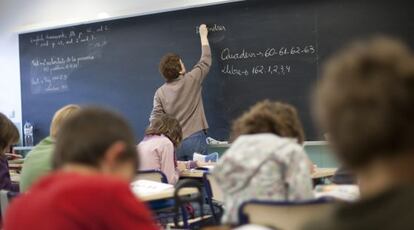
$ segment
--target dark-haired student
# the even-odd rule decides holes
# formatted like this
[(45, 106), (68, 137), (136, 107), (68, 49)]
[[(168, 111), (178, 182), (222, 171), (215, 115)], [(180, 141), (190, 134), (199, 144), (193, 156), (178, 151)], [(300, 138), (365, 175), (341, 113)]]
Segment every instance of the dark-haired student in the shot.
[(338, 157), (346, 167), (350, 168), (356, 175), (360, 188), (361, 200), (355, 203), (342, 205), (331, 215), (320, 221), (307, 225), (305, 229), (316, 229), (320, 230), (331, 229), (341, 230), (350, 229), (355, 230), (378, 229), (386, 230), (397, 229), (413, 229), (414, 223), (414, 97), (414, 56), (408, 47), (397, 41), (387, 38), (377, 38), (370, 40), (357, 42), (340, 52), (325, 65), (323, 75), (317, 87), (316, 94), (316, 106), (320, 123), (323, 129), (330, 133), (330, 142)]
[(154, 119), (145, 132), (145, 138), (139, 143), (138, 148), (141, 161), (140, 170), (160, 170), (166, 175), (169, 184), (176, 184), (179, 178), (180, 171), (197, 167), (202, 165), (202, 163), (198, 163), (194, 161), (177, 161), (176, 152), (175, 154), (176, 149), (180, 144), (182, 140), (182, 130), (178, 120), (171, 116), (166, 114), (164, 114)]
[(85, 108), (75, 114), (65, 122), (58, 133), (52, 160), (55, 172), (41, 179), (33, 185), (29, 193), (20, 196), (13, 201), (6, 215), (5, 230), (32, 229), (57, 229), (64, 230), (87, 229), (157, 229), (151, 214), (147, 208), (131, 191), (129, 182), (134, 178), (138, 165), (137, 152), (132, 131), (124, 119), (115, 113), (96, 108)]
[[(16, 144), (19, 140), (19, 133), (16, 127), (4, 114), (0, 113), (0, 190), (6, 190), (14, 192), (18, 192), (19, 188), (18, 184), (12, 183), (9, 171), (8, 159), (5, 153), (9, 150), (11, 145)], [(0, 218), (0, 228), (2, 227), (2, 218)], [(0, 217), (2, 214), (0, 209)]]
[(11, 145), (16, 144), (19, 140), (19, 133), (17, 128), (4, 114), (0, 113), (0, 190), (6, 190), (15, 192), (19, 192), (19, 185), (11, 182), (11, 181), (7, 156), (5, 154), (7, 150), (9, 150)]
[(155, 91), (153, 108), (150, 118), (150, 123), (157, 117), (163, 114), (167, 114), (171, 115), (177, 119), (182, 127), (183, 135), (183, 140), (180, 147), (176, 150), (178, 159), (183, 161), (192, 160), (193, 154), (195, 152), (203, 154), (207, 154), (206, 130), (208, 129), (208, 125), (204, 110), (202, 98), (202, 88), (203, 82), (209, 71), (212, 61), (211, 56), (211, 52), (207, 36), (208, 32), (206, 25), (200, 25), (199, 31), (202, 49), (202, 54), (198, 63), (193, 67), (191, 71), (187, 72), (180, 56), (176, 54), (166, 54), (160, 62), (159, 66), (160, 72), (167, 82)]
[(304, 132), (295, 108), (287, 104), (268, 101), (258, 103), (234, 122), (232, 129), (231, 139), (235, 139), (234, 143), (225, 153), (213, 170), (213, 174), (224, 193), (224, 208), (223, 223), (233, 225), (238, 223), (238, 211), (241, 203), (254, 199), (282, 201), (293, 201), (313, 199), (311, 172), (311, 163), (302, 146), (304, 139)]

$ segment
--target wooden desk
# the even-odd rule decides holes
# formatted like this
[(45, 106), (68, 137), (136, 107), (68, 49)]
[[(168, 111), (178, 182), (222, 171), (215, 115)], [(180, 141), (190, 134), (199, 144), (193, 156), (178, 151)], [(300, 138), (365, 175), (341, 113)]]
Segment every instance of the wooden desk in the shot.
[(12, 172), (10, 173), (11, 181), (15, 183), (19, 183), (20, 182), (20, 178), (21, 178), (20, 174), (19, 174)]
[[(317, 168), (315, 173), (312, 176), (313, 179), (319, 179), (333, 176), (337, 169), (335, 168)], [(206, 170), (186, 170), (180, 174), (180, 177), (187, 178), (202, 178), (205, 171)]]
[[(173, 188), (152, 194), (142, 195), (137, 194), (141, 201), (148, 202), (152, 201), (161, 200), (170, 199), (174, 197), (174, 193), (175, 189)], [(179, 194), (181, 196), (185, 196), (197, 193), (199, 191), (195, 188), (182, 188)]]
[(190, 170), (186, 170), (180, 173), (180, 177), (183, 178), (202, 178), (204, 173), (209, 171), (207, 170), (191, 169)]
[(17, 158), (19, 159), (8, 160), (8, 163), (11, 164), (23, 164), (24, 163), (24, 159), (21, 159)]
[(337, 169), (338, 168), (317, 168), (315, 172), (312, 176), (313, 179), (319, 179), (328, 177), (332, 177), (335, 173)]
[(9, 164), (9, 169), (12, 170), (21, 170), (22, 168), (22, 164)]

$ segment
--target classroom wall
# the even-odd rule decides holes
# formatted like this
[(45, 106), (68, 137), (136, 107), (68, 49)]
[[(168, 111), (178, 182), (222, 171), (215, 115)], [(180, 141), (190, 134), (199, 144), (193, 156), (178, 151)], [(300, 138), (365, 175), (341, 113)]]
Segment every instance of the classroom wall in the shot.
[(97, 20), (100, 18), (112, 18), (143, 14), (197, 6), (229, 2), (229, 0), (115, 0), (73, 0), (69, 1), (57, 0), (0, 0), (0, 112), (4, 113), (17, 123), (21, 123), (21, 105), (20, 82), (18, 41), (18, 33), (22, 31), (37, 30), (53, 27), (80, 23), (84, 22)]

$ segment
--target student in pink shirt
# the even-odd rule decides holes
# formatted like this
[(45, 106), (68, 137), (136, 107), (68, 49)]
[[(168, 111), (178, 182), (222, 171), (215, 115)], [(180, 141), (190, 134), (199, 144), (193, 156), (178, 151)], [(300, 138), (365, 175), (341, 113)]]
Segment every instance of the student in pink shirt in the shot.
[(169, 184), (174, 184), (178, 181), (180, 172), (186, 169), (198, 167), (203, 163), (198, 163), (194, 161), (177, 161), (175, 152), (177, 147), (180, 145), (183, 136), (181, 127), (177, 119), (167, 114), (163, 114), (153, 120), (145, 132), (145, 138), (138, 144), (140, 163), (141, 161), (140, 170), (160, 170), (166, 175)]

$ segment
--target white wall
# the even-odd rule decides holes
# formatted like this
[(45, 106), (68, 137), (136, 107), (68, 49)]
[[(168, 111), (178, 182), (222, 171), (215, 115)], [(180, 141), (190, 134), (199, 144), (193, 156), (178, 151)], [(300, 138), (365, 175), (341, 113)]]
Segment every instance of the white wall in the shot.
[(229, 2), (229, 0), (69, 0), (0, 0), (0, 112), (3, 112), (16, 122), (21, 122), (21, 105), (20, 82), (18, 41), (18, 33), (24, 31), (41, 30), (41, 29), (79, 23), (96, 20), (105, 15), (113, 18), (171, 10), (196, 6)]

